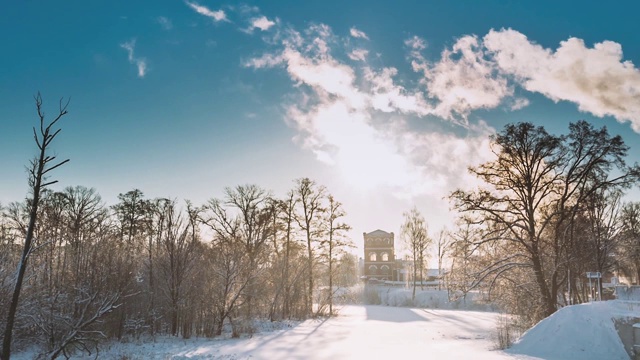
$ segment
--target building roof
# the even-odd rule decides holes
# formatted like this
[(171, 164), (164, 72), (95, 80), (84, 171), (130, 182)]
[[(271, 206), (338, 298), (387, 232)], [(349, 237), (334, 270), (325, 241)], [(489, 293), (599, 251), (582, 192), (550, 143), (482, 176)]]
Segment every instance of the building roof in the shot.
[(385, 237), (393, 235), (393, 233), (389, 233), (379, 229), (369, 233), (364, 233), (364, 237), (365, 236), (371, 237), (369, 236), (378, 237)]

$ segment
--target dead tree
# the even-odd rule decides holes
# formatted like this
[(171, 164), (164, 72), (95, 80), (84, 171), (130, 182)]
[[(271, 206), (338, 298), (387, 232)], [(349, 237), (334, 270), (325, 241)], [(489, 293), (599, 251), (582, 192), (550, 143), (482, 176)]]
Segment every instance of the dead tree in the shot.
[(23, 251), (18, 267), (15, 285), (8, 313), (2, 348), (0, 359), (5, 360), (9, 360), (11, 352), (11, 348), (12, 334), (18, 303), (28, 259), (32, 249), (32, 243), (37, 217), (41, 191), (49, 185), (56, 183), (56, 180), (48, 181), (46, 175), (50, 172), (68, 162), (68, 159), (56, 163), (56, 157), (48, 154), (49, 146), (58, 134), (60, 133), (61, 129), (53, 129), (53, 126), (66, 114), (69, 101), (65, 102), (61, 99), (59, 103), (59, 113), (52, 122), (45, 124), (45, 114), (42, 108), (42, 99), (39, 92), (35, 97), (36, 107), (40, 124), (39, 129), (33, 126), (33, 136), (39, 150), (39, 156), (31, 161), (31, 166), (29, 172), (29, 183), (32, 193), (32, 199), (28, 226)]

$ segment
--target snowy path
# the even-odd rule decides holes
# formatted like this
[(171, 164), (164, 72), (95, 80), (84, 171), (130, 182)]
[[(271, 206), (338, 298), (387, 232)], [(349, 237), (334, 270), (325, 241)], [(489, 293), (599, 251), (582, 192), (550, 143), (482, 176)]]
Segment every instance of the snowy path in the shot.
[(107, 354), (102, 353), (100, 358), (127, 356), (131, 359), (214, 359), (241, 360), (248, 359), (372, 359), (392, 358), (467, 359), (535, 359), (530, 357), (511, 355), (498, 351), (492, 351), (493, 344), (490, 335), (495, 326), (496, 314), (479, 312), (404, 308), (377, 306), (347, 306), (341, 309), (339, 316), (326, 320), (309, 320), (292, 329), (257, 335), (250, 339), (175, 341), (134, 346), (130, 344), (112, 349)]

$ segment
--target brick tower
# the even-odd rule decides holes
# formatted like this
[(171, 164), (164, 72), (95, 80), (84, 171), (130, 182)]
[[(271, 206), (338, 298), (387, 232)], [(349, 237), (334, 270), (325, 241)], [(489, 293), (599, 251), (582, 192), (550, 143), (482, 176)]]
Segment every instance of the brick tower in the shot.
[(369, 280), (393, 280), (395, 262), (394, 245), (394, 234), (379, 230), (368, 233), (363, 233), (364, 239), (364, 275)]

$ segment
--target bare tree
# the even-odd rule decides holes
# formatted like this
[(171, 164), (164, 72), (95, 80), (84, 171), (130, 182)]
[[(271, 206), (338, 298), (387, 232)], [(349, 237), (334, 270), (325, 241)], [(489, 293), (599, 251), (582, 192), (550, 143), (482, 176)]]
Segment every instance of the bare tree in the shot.
[(461, 222), (460, 226), (454, 231), (450, 233), (451, 239), (451, 263), (449, 271), (447, 275), (447, 288), (450, 301), (454, 301), (461, 297), (465, 302), (467, 294), (478, 284), (474, 280), (474, 272), (472, 268), (478, 261), (474, 261), (472, 257), (474, 254), (474, 247), (473, 230), (471, 226), (468, 222)]
[(326, 235), (326, 240), (321, 242), (327, 251), (326, 257), (328, 262), (328, 268), (329, 290), (328, 294), (329, 308), (329, 315), (333, 314), (333, 303), (334, 291), (333, 287), (334, 281), (334, 269), (336, 260), (336, 256), (341, 249), (352, 244), (345, 238), (345, 232), (352, 228), (345, 223), (341, 222), (341, 219), (346, 216), (346, 212), (342, 209), (342, 204), (334, 199), (332, 195), (329, 195), (325, 223), (327, 228)]
[(265, 266), (267, 245), (273, 231), (272, 218), (275, 214), (274, 209), (270, 207), (267, 200), (271, 197), (267, 192), (255, 185), (246, 185), (226, 189), (226, 198), (224, 203), (217, 199), (211, 199), (204, 207), (203, 212), (200, 216), (201, 222), (211, 229), (214, 234), (213, 243), (218, 259), (214, 272), (221, 291), (218, 295), (218, 301), (213, 305), (217, 308), (216, 333), (220, 334), (225, 319), (233, 320), (230, 316), (241, 304), (248, 303), (245, 309), (247, 318), (251, 317), (252, 306), (257, 278), (263, 271)]
[(618, 256), (623, 272), (632, 279), (631, 281), (639, 285), (640, 281), (640, 202), (631, 202), (624, 205), (621, 212), (621, 225), (620, 244)]
[(48, 186), (57, 182), (56, 180), (48, 181), (47, 174), (69, 161), (68, 159), (56, 162), (56, 156), (49, 155), (49, 146), (59, 133), (61, 129), (54, 130), (53, 127), (67, 112), (69, 101), (65, 102), (61, 99), (59, 103), (59, 111), (54, 120), (48, 123), (45, 122), (45, 114), (42, 108), (42, 99), (39, 93), (35, 97), (36, 107), (40, 125), (39, 129), (33, 128), (33, 133), (34, 139), (39, 150), (39, 155), (31, 163), (29, 174), (29, 183), (32, 194), (31, 206), (28, 226), (23, 250), (17, 271), (17, 275), (12, 298), (9, 308), (3, 342), (2, 352), (0, 355), (1, 360), (9, 360), (11, 353), (11, 347), (12, 333), (20, 294), (29, 256), (32, 250), (32, 244), (35, 227), (37, 219), (41, 191)]
[[(185, 307), (184, 303), (187, 296), (187, 284), (190, 274), (193, 269), (193, 253), (197, 248), (199, 241), (197, 235), (194, 231), (196, 215), (192, 210), (191, 205), (187, 203), (189, 217), (186, 222), (176, 205), (176, 201), (164, 199), (158, 210), (163, 223), (160, 241), (162, 248), (158, 265), (162, 273), (165, 287), (162, 289), (169, 303), (169, 316), (172, 335), (177, 336), (180, 329), (180, 320), (184, 318)], [(188, 337), (189, 333), (182, 336)]]
[(161, 239), (164, 223), (160, 223), (155, 232), (152, 231), (152, 219), (154, 214), (158, 216), (161, 199), (154, 203), (144, 197), (143, 191), (136, 189), (124, 193), (119, 193), (118, 198), (119, 202), (112, 207), (115, 217), (119, 242), (118, 247), (123, 251), (129, 254), (126, 265), (133, 275), (143, 262), (143, 250), (146, 240), (149, 271), (149, 279), (145, 283), (146, 289), (136, 289), (135, 293), (145, 290), (149, 296), (149, 302), (142, 300), (139, 296), (127, 297), (123, 305), (116, 311), (119, 316), (118, 338), (123, 337), (126, 327), (131, 327), (132, 322), (144, 321), (140, 319), (127, 319), (127, 315), (137, 308), (144, 309), (147, 315), (145, 320), (153, 333), (155, 329), (156, 305), (155, 289), (154, 262), (153, 254), (154, 248), (153, 239), (157, 248), (161, 247)]
[(425, 265), (425, 259), (427, 256), (427, 251), (432, 242), (428, 235), (426, 221), (415, 206), (410, 211), (403, 214), (404, 218), (404, 222), (401, 228), (401, 233), (412, 257), (413, 269), (412, 301), (415, 301), (416, 285), (416, 280), (419, 278), (421, 286), (423, 286), (423, 276)]
[(319, 216), (325, 211), (322, 202), (326, 191), (323, 186), (319, 186), (313, 181), (308, 178), (296, 179), (296, 192), (298, 204), (301, 208), (295, 219), (301, 230), (304, 232), (307, 246), (307, 282), (308, 286), (307, 301), (307, 311), (310, 316), (313, 312), (314, 274), (314, 265), (315, 259), (314, 250), (315, 242), (318, 241), (322, 233), (322, 229)]
[[(591, 194), (584, 203), (585, 211), (584, 216), (588, 225), (588, 235), (586, 238), (586, 243), (592, 266), (591, 270), (595, 270), (603, 274), (613, 270), (616, 263), (614, 255), (620, 239), (620, 220), (619, 212), (621, 207), (620, 200), (622, 193), (618, 190), (608, 191), (604, 188)], [(602, 294), (603, 288), (603, 282), (600, 282), (598, 292)]]
[(290, 276), (291, 252), (293, 237), (293, 231), (294, 233), (293, 225), (295, 214), (296, 200), (294, 191), (289, 191), (285, 200), (280, 203), (280, 212), (282, 215), (281, 220), (285, 224), (284, 253), (283, 279), (284, 285), (283, 318), (289, 318), (291, 313), (291, 293)]
[[(496, 159), (469, 170), (488, 185), (480, 190), (470, 192), (459, 190), (451, 194), (457, 209), (466, 214), (476, 224), (484, 226), (485, 233), (479, 238), (478, 249), (481, 243), (509, 249), (487, 266), (483, 277), (494, 283), (498, 277), (505, 276), (514, 271), (531, 271), (536, 283), (541, 317), (547, 316), (556, 311), (559, 292), (566, 282), (567, 267), (575, 260), (570, 250), (575, 238), (572, 225), (580, 210), (580, 204), (600, 188), (624, 188), (638, 180), (638, 166), (627, 167), (624, 160), (628, 149), (619, 136), (611, 137), (605, 128), (595, 129), (583, 120), (569, 126), (569, 136), (553, 136), (541, 127), (536, 127), (529, 123), (510, 124), (501, 132), (493, 137), (493, 149)], [(613, 168), (619, 172), (613, 177), (607, 177)]]
[(449, 251), (450, 246), (452, 241), (451, 237), (445, 229), (444, 229), (439, 232), (438, 236), (437, 245), (438, 270), (438, 290), (441, 290), (442, 280), (444, 278), (443, 269), (443, 263), (446, 256)]

